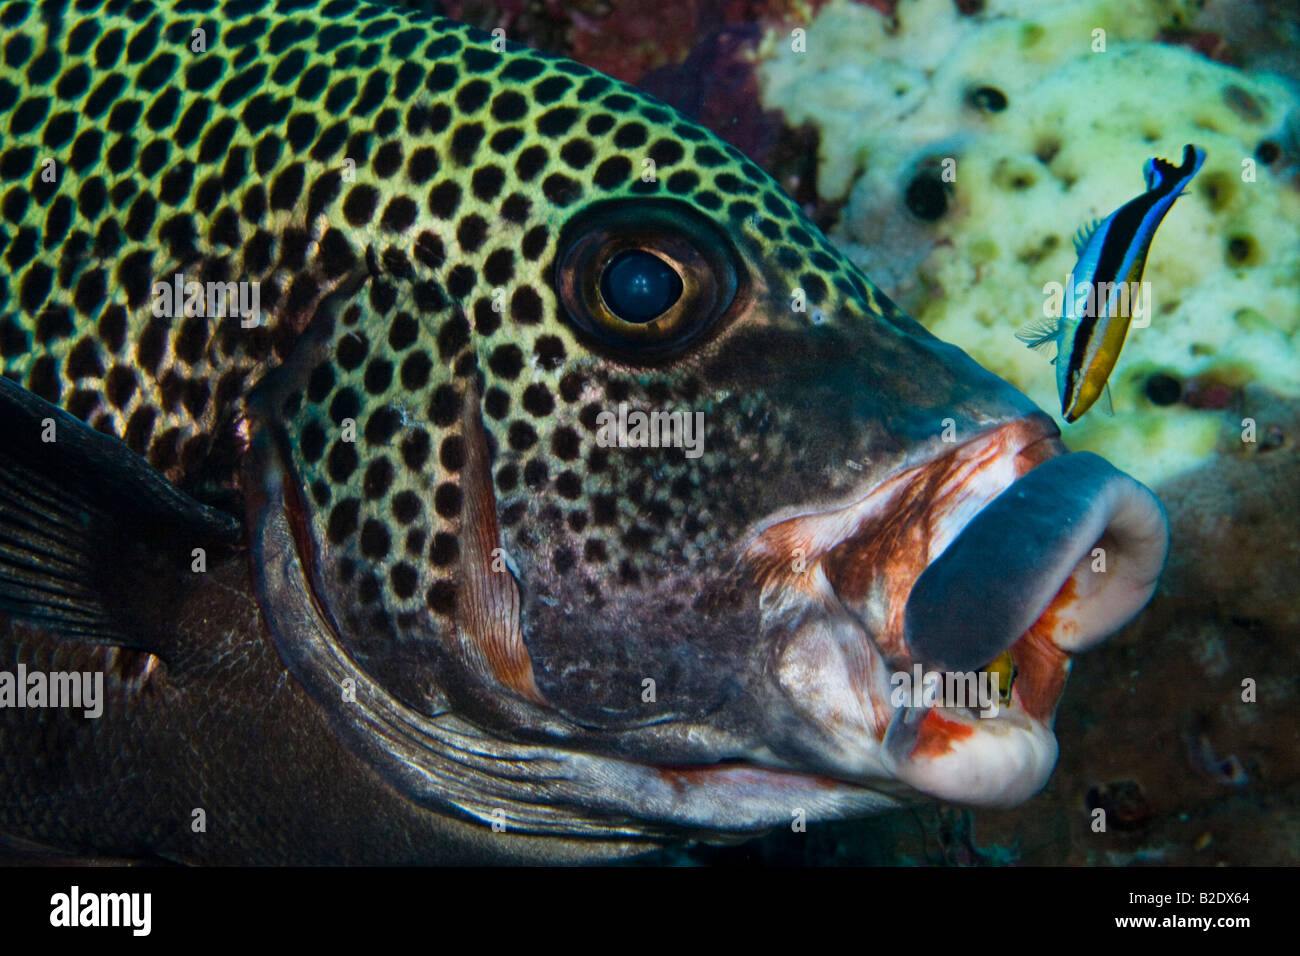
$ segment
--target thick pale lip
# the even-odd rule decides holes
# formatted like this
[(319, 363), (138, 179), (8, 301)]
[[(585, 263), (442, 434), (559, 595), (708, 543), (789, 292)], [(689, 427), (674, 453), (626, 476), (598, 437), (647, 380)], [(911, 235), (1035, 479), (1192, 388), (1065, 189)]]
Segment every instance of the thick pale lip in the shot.
[(838, 507), (792, 510), (772, 517), (753, 533), (746, 554), (766, 595), (810, 592), (818, 570), (837, 598), (859, 618), (884, 657), (964, 670), (984, 666), (1022, 637), (1067, 587), (1072, 587), (1068, 608), (1059, 607), (1052, 638), (1064, 651), (1084, 650), (1121, 626), (1143, 607), (1153, 592), (1167, 552), (1167, 523), (1162, 506), (1150, 490), (1092, 453), (1067, 453), (1047, 416), (1033, 415), (999, 426), (941, 456), (890, 474), (864, 495)]
[(1151, 491), (1095, 455), (1080, 453), (1051, 457), (1031, 468), (974, 515), (916, 580), (905, 608), (904, 638), (909, 654), (935, 672), (971, 672), (1009, 649), (1017, 673), (1011, 698), (991, 722), (952, 708), (901, 709), (894, 714), (882, 743), (886, 765), (899, 779), (935, 797), (978, 805), (1013, 806), (1034, 795), (1045, 783), (1056, 761), (1057, 745), (1050, 728), (1070, 664), (1070, 656), (1104, 639), (1134, 616), (1151, 597), (1167, 551), (1167, 525), (1163, 509)]
[[(827, 732), (826, 765), (837, 778), (867, 782), (881, 770), (923, 792), (958, 802), (1006, 805), (1026, 798), (1041, 787), (1056, 758), (1051, 722), (1074, 653), (1100, 641), (1138, 612), (1150, 598), (1165, 557), (1168, 535), (1163, 511), (1152, 492), (1093, 454), (1068, 454), (1046, 416), (1032, 415), (990, 429), (947, 453), (888, 474), (860, 497), (836, 507), (792, 510), (773, 517), (753, 533), (746, 555), (757, 572), (771, 615), (804, 622), (785, 645), (776, 668), (785, 695), (813, 725)], [(896, 707), (890, 702), (890, 676), (920, 663), (926, 671), (979, 671), (1009, 648), (1018, 674), (1011, 698), (991, 720), (960, 709)], [(791, 567), (790, 555), (799, 555), (804, 571)]]
[(1098, 456), (1087, 452), (1060, 455), (1031, 469), (979, 511), (918, 578), (906, 603), (904, 635), (912, 655), (945, 670), (971, 670), (986, 664), (1026, 634), (1068, 584), (1073, 584), (1071, 600), (1060, 612), (1051, 637), (1062, 650), (1075, 651), (1092, 646), (1130, 620), (1150, 599), (1167, 554), (1167, 521), (1154, 493)]

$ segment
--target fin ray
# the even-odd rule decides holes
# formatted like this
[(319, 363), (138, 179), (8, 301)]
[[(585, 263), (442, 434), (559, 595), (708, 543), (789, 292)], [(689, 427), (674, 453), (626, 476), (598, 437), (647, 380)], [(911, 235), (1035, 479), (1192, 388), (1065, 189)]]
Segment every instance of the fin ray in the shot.
[(136, 567), (136, 548), (179, 565), (194, 544), (233, 544), (239, 537), (240, 524), (233, 517), (206, 507), (175, 488), (122, 443), (97, 431), (6, 378), (0, 378), (0, 611), (46, 629), (60, 637), (152, 650), (122, 617), (122, 607), (131, 600), (129, 576)]
[(1076, 232), (1073, 241), (1075, 251), (1076, 255), (1080, 255), (1097, 230), (1104, 223), (1104, 218), (1095, 218), (1080, 226)]
[(1026, 325), (1014, 333), (1015, 337), (1033, 350), (1041, 350), (1056, 343), (1061, 329), (1061, 319), (1048, 317), (1036, 320)]

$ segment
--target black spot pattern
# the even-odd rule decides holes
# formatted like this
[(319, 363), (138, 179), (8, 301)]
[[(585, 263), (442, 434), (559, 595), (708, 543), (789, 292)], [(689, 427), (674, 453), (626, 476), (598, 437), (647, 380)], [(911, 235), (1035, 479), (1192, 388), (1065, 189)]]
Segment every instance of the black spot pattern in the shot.
[[(123, 4), (3, 4), (0, 129), (0, 372), (125, 442), (174, 481), (212, 480), (218, 433), (246, 392), (295, 351), (300, 333), (319, 317), (325, 336), (278, 408), (325, 569), (327, 597), (350, 640), (410, 628), (424, 634), (457, 614), (465, 506), (490, 493), (503, 534), (559, 594), (593, 602), (637, 592), (716, 557), (716, 544), (750, 519), (737, 503), (760, 482), (736, 472), (781, 452), (761, 445), (742, 395), (717, 405), (707, 440), (720, 449), (696, 463), (598, 446), (594, 416), (613, 403), (693, 409), (704, 392), (690, 361), (632, 370), (591, 349), (558, 305), (553, 282), (562, 225), (592, 202), (676, 201), (713, 221), (746, 268), (806, 289), (812, 304), (848, 320), (890, 311), (754, 164), (650, 97), (582, 67), (517, 49), (495, 52), (490, 36), (414, 10), (342, 0), (272, 3), (267, 0), (138, 1)], [(172, 305), (155, 315), (155, 282), (172, 291), (177, 276), (202, 288), (201, 300), (239, 305), (240, 283), (257, 283), (263, 322), (247, 327), (236, 314), (189, 315)], [(481, 420), (489, 472), (479, 488), (469, 481), (474, 450), (465, 422)], [(209, 31), (207, 50), (190, 50), (192, 29), (202, 23)], [(332, 292), (357, 290), (331, 310), (318, 310)], [(54, 161), (53, 181), (40, 176), (45, 156)]]

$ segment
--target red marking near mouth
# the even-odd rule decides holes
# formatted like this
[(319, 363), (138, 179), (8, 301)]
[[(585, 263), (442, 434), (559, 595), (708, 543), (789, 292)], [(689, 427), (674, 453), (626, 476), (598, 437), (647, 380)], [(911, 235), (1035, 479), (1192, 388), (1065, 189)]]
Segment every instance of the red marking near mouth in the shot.
[(461, 424), (467, 451), (460, 478), (463, 491), (461, 549), (462, 580), (457, 592), (457, 637), (462, 655), (484, 678), (489, 675), (502, 685), (536, 704), (546, 703), (536, 684), (532, 662), (522, 638), (519, 589), (512, 575), (492, 568), (492, 563), (501, 554), (496, 502), (486, 433), (482, 423), (477, 389), (471, 385), (463, 404)]
[(779, 520), (762, 530), (746, 553), (761, 589), (809, 590), (813, 577), (793, 569), (791, 555), (802, 556), (808, 568), (820, 564), (835, 595), (849, 607), (860, 607), (878, 586), (884, 590), (884, 624), (871, 636), (886, 657), (904, 653), (903, 626), (908, 594), (930, 560), (931, 541), (945, 515), (956, 509), (985, 471), (1012, 456), (1015, 479), (1065, 450), (1056, 431), (1041, 418), (1032, 417), (1009, 422), (942, 456), (887, 477), (857, 501), (821, 512), (814, 511)]
[(911, 758), (938, 757), (952, 751), (955, 743), (966, 739), (974, 734), (974, 728), (964, 723), (947, 720), (938, 711), (932, 709), (926, 716), (921, 725), (916, 745), (912, 749)]
[(1051, 717), (1061, 697), (1070, 666), (1070, 655), (1059, 647), (1051, 637), (1058, 627), (1057, 609), (1068, 607), (1075, 601), (1076, 587), (1074, 578), (1068, 578), (1045, 612), (1010, 649), (1013, 662), (1016, 669), (1015, 692), (1027, 715), (1043, 721)]

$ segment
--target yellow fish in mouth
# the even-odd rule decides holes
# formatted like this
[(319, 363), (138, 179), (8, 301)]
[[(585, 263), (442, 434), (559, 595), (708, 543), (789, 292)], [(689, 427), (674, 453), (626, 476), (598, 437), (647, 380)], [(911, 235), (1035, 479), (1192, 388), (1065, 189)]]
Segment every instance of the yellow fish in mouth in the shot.
[[(0, 253), (8, 268), (0, 311), (0, 657), (32, 673), (104, 674), (101, 716), (7, 704), (0, 678), (1, 836), (17, 845), (83, 855), (152, 856), (193, 863), (553, 861), (618, 857), (676, 840), (750, 834), (788, 823), (795, 808), (815, 820), (861, 815), (917, 798), (1012, 806), (1041, 788), (1056, 758), (1052, 721), (1072, 655), (1102, 640), (1146, 604), (1166, 554), (1164, 514), (1151, 492), (1092, 454), (1066, 454), (1053, 423), (1024, 396), (898, 311), (752, 161), (657, 100), (600, 74), (429, 15), (362, 4), (195, 0), (94, 10), (11, 4), (0, 10), (8, 38), (0, 79)], [(987, 719), (967, 706), (895, 706), (890, 680), (914, 668), (1015, 673), (1007, 700)], [(197, 835), (189, 825), (195, 805), (223, 824)], [(1100, 542), (1110, 554), (1105, 576), (1091, 573), (1089, 554)], [(57, 725), (61, 760), (51, 761), (49, 721)]]

